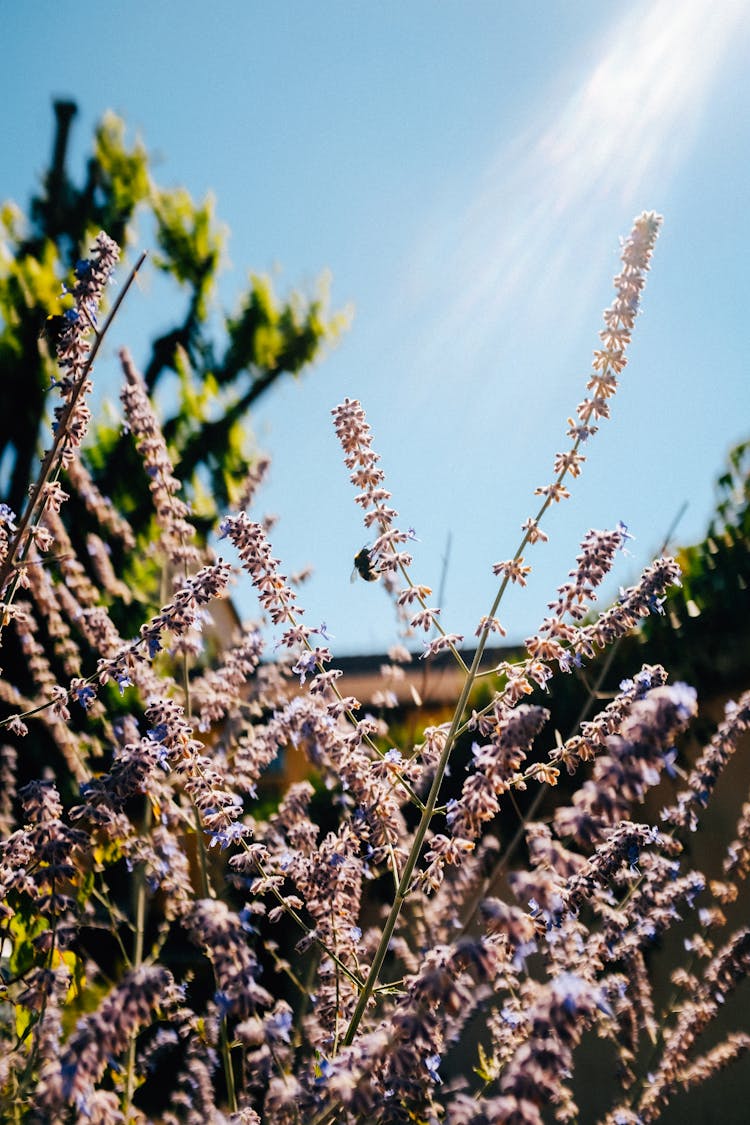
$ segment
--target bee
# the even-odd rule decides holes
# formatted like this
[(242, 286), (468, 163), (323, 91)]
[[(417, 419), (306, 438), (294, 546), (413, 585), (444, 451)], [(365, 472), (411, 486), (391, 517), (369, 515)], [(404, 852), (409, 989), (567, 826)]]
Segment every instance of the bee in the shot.
[(54, 314), (47, 316), (39, 331), (39, 338), (47, 340), (53, 349), (57, 350), (65, 333), (79, 318), (78, 312), (73, 308), (69, 308), (62, 314)]
[(39, 332), (39, 339), (44, 338), (51, 345), (53, 349), (56, 349), (69, 322), (65, 316), (61, 315), (50, 315), (45, 320)]
[(370, 548), (365, 546), (354, 556), (354, 567), (351, 577), (352, 583), (358, 575), (364, 580), (370, 582), (377, 581), (380, 576), (374, 566)]

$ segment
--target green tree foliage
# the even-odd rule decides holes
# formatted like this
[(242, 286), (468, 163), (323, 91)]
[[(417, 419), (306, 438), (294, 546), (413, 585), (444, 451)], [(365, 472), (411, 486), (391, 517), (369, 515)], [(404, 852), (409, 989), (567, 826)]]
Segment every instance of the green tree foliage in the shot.
[[(214, 292), (227, 241), (227, 230), (217, 222), (211, 197), (197, 203), (184, 188), (164, 189), (155, 182), (147, 149), (138, 141), (129, 145), (123, 121), (107, 113), (95, 131), (82, 185), (73, 182), (65, 165), (75, 104), (57, 101), (53, 158), (26, 216), (14, 202), (0, 205), (0, 500), (20, 515), (40, 468), (40, 454), (50, 443), (50, 419), (57, 400), (53, 385), (58, 373), (52, 336), (56, 319), (64, 313), (76, 265), (103, 229), (124, 251), (148, 248), (153, 262), (174, 291), (174, 300), (160, 301), (160, 311), (178, 309), (174, 321), (138, 358), (150, 392), (158, 394), (169, 451), (193, 509), (199, 548), (223, 512), (233, 505), (257, 456), (248, 418), (254, 404), (284, 375), (298, 376), (309, 368), (346, 325), (347, 313), (330, 313), (325, 279), (308, 295), (296, 292), (281, 300), (268, 277), (252, 274), (231, 315), (219, 309)], [(148, 477), (131, 438), (117, 422), (103, 419), (91, 426), (81, 460), (97, 488), (130, 523), (136, 542), (111, 535), (106, 545), (121, 596), (100, 592), (122, 637), (129, 638), (172, 591), (162, 558), (151, 546), (159, 541)], [(88, 560), (88, 535), (102, 531), (77, 482), (63, 472), (61, 483), (70, 496), (61, 513), (72, 557)], [(3, 677), (31, 699), (39, 690), (17, 636), (7, 629), (2, 650)], [(50, 766), (65, 787), (65, 765), (43, 729), (25, 753), (21, 777), (32, 777)], [(54, 629), (31, 600), (27, 607), (40, 643), (51, 653), (52, 675), (65, 677)], [(108, 685), (112, 713), (127, 711), (129, 703)], [(72, 726), (82, 729), (83, 718), (74, 707)], [(57, 566), (52, 559), (45, 570), (53, 581)], [(95, 652), (84, 652), (84, 662), (96, 660)], [(96, 569), (92, 561), (90, 578), (97, 585)], [(0, 714), (6, 714), (8, 699), (2, 699)]]
[(683, 571), (682, 586), (672, 593), (665, 607), (666, 615), (649, 618), (643, 628), (643, 644), (677, 676), (700, 685), (703, 693), (732, 691), (739, 686), (746, 687), (750, 676), (750, 441), (745, 441), (730, 449), (726, 468), (717, 481), (717, 504), (704, 538), (695, 545), (682, 548), (676, 555)]
[[(309, 297), (296, 292), (283, 301), (275, 293), (269, 278), (252, 274), (235, 316), (217, 311), (213, 297), (226, 242), (226, 230), (216, 221), (212, 198), (196, 203), (184, 188), (163, 189), (153, 180), (148, 153), (139, 141), (127, 147), (124, 122), (108, 112), (96, 129), (83, 185), (77, 187), (66, 171), (66, 152), (76, 105), (57, 101), (54, 152), (39, 195), (32, 199), (27, 220), (15, 204), (6, 203), (0, 211), (0, 376), (4, 408), (0, 415), (0, 478), (4, 500), (17, 512), (37, 469), (41, 430), (54, 371), (53, 348), (43, 333), (49, 317), (62, 314), (61, 287), (97, 232), (103, 229), (125, 249), (134, 241), (136, 217), (153, 229), (155, 264), (180, 290), (185, 313), (154, 341), (144, 367), (148, 387), (153, 392), (170, 372), (177, 377), (178, 394), (171, 397), (171, 412), (163, 421), (172, 452), (193, 497), (200, 496), (199, 529), (205, 536), (218, 512), (233, 502), (252, 457), (248, 425), (249, 408), (284, 374), (298, 375), (309, 367), (346, 324), (346, 313), (330, 314), (325, 278)], [(131, 446), (116, 429), (99, 426), (90, 467), (100, 488), (128, 513), (139, 537), (148, 533), (148, 492), (136, 467)]]

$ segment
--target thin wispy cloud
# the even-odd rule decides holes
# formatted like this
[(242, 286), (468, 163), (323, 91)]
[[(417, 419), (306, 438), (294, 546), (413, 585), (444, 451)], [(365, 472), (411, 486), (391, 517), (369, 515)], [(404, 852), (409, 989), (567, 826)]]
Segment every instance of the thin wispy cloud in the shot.
[(532, 300), (539, 308), (562, 286), (566, 287), (567, 319), (576, 312), (574, 301), (582, 310), (601, 271), (603, 254), (613, 255), (612, 232), (607, 226), (608, 242), (602, 240), (602, 229), (613, 220), (627, 223), (635, 211), (659, 205), (659, 197), (692, 149), (706, 100), (737, 36), (748, 31), (750, 7), (742, 2), (717, 4), (711, 0), (650, 0), (630, 6), (622, 18), (613, 21), (598, 45), (584, 55), (595, 60), (578, 82), (561, 91), (561, 77), (553, 76), (530, 125), (496, 155), (460, 219), (425, 233), (415, 269), (406, 273), (413, 300), (438, 310), (442, 329), (425, 343), (425, 351), (432, 354), (450, 340), (460, 339), (463, 354), (480, 353), (502, 321)]

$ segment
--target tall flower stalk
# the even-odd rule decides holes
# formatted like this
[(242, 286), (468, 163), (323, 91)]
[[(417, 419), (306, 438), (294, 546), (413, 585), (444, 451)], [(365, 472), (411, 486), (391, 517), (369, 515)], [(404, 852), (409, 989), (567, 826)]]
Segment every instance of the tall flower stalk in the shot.
[(587, 383), (588, 394), (576, 408), (577, 422), (569, 421), (568, 435), (573, 443), (567, 451), (556, 456), (554, 466), (556, 475), (552, 483), (535, 490), (544, 498), (535, 516), (524, 525), (524, 534), (512, 559), (495, 565), (494, 570), (502, 579), (479, 636), (473, 659), (465, 677), (424, 807), (378, 947), (344, 1039), (345, 1045), (352, 1042), (378, 980), (395, 927), (409, 892), (412, 880), (437, 804), (443, 780), (497, 614), (509, 582), (524, 583), (530, 567), (524, 565), (523, 553), (527, 545), (542, 539), (540, 524), (549, 506), (570, 496), (563, 483), (567, 475), (578, 477), (583, 459), (579, 447), (597, 431), (596, 421), (610, 416), (609, 401), (617, 389), (617, 377), (626, 365), (626, 348), (630, 340), (655, 243), (662, 221), (656, 213), (643, 213), (636, 221), (622, 251), (622, 271), (615, 277), (616, 298), (604, 314), (605, 327), (600, 334), (602, 345), (594, 354), (591, 375)]

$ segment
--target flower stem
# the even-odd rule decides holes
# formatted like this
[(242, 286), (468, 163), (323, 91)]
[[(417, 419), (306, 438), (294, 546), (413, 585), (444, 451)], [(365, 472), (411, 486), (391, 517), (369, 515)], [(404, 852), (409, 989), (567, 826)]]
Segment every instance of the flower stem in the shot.
[[(146, 888), (145, 865), (139, 864), (135, 877), (136, 882), (135, 891), (135, 923), (134, 946), (132, 965), (135, 970), (142, 966), (144, 945), (146, 905)], [(129, 1117), (135, 1085), (136, 1035), (132, 1034), (129, 1042), (126, 1077), (124, 1110), (127, 1121)], [(152, 823), (152, 808), (150, 799), (146, 797), (146, 804), (140, 836), (145, 837), (150, 831)]]

